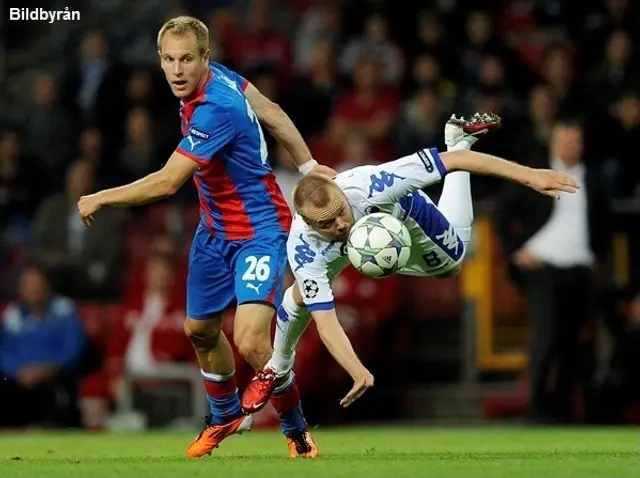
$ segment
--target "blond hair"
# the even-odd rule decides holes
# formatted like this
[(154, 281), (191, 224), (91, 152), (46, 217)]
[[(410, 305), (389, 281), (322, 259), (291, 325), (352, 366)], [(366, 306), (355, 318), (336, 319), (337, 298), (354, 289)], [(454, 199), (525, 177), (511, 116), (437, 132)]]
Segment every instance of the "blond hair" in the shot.
[(294, 190), (293, 195), (294, 206), (297, 211), (302, 214), (302, 209), (309, 205), (316, 209), (326, 207), (330, 202), (332, 197), (331, 192), (333, 188), (337, 187), (334, 181), (328, 177), (317, 174), (310, 174), (305, 176), (299, 181)]
[(189, 32), (193, 32), (196, 37), (199, 53), (202, 55), (209, 47), (209, 31), (206, 25), (197, 18), (189, 16), (178, 16), (167, 21), (160, 29), (157, 38), (157, 45), (158, 51), (161, 51), (161, 41), (166, 32), (178, 36), (183, 36)]

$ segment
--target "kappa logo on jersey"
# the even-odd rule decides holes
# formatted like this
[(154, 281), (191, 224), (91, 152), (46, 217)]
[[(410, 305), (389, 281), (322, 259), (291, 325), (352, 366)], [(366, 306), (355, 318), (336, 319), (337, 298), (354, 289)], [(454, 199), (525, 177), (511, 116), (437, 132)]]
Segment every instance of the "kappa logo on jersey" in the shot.
[(326, 246), (322, 249), (321, 254), (323, 256), (325, 256), (333, 247), (337, 242), (338, 241), (333, 240)]
[(319, 291), (319, 287), (316, 281), (311, 279), (306, 279), (303, 283), (303, 288), (304, 294), (307, 299), (312, 299), (316, 297)]
[(390, 173), (386, 171), (382, 171), (377, 175), (371, 175), (370, 178), (371, 182), (369, 188), (369, 193), (368, 198), (371, 198), (375, 192), (382, 193), (385, 189), (394, 185), (396, 179), (402, 180), (407, 179), (394, 173)]
[(295, 250), (294, 261), (296, 262), (297, 266), (294, 272), (302, 268), (307, 264), (312, 263), (316, 255), (316, 254), (311, 248), (309, 243), (304, 239), (301, 233), (299, 237), (301, 244), (296, 245)]
[(201, 131), (193, 127), (192, 126), (189, 130), (189, 134), (201, 139), (207, 140), (210, 138), (210, 134)]
[(458, 250), (458, 237), (453, 227), (450, 224), (449, 228), (439, 235), (435, 235), (436, 239), (441, 240), (444, 246), (451, 251), (454, 251), (454, 254), (457, 254)]

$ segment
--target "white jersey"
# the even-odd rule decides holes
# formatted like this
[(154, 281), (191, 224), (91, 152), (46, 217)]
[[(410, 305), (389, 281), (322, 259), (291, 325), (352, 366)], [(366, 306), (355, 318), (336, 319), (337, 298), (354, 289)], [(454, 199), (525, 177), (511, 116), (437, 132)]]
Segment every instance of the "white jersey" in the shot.
[[(464, 255), (464, 245), (453, 228), (427, 195), (419, 189), (440, 181), (447, 172), (438, 154), (437, 149), (433, 148), (380, 165), (353, 168), (338, 175), (335, 180), (345, 194), (350, 204), (355, 221), (368, 214), (379, 211), (391, 214), (404, 222), (412, 237), (411, 255), (407, 265), (397, 272), (404, 275), (431, 276), (444, 274), (453, 270), (462, 262)], [(299, 214), (295, 214), (287, 243), (288, 260), (309, 311), (334, 309), (331, 282), (349, 263), (346, 253), (346, 243), (328, 240), (308, 225)]]

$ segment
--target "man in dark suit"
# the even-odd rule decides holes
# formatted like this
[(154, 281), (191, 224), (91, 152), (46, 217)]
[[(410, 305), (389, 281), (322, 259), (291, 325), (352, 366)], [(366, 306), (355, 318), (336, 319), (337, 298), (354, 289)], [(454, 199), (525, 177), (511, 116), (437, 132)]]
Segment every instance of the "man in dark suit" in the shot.
[(82, 124), (95, 123), (108, 138), (120, 138), (124, 132), (122, 126), (125, 113), (125, 98), (124, 93), (129, 72), (128, 68), (109, 53), (107, 38), (104, 32), (99, 29), (89, 29), (83, 33), (79, 45), (78, 58), (69, 67), (65, 75), (63, 90), (64, 101), (76, 117)]
[(76, 205), (78, 198), (94, 189), (94, 166), (86, 161), (80, 160), (71, 164), (67, 172), (66, 191), (46, 198), (41, 202), (32, 224), (36, 261), (45, 269), (51, 280), (54, 290), (70, 298), (80, 300), (90, 300), (111, 299), (119, 296), (122, 291), (124, 241), (121, 233), (125, 216), (123, 212), (115, 209), (105, 210), (105, 218), (96, 228), (86, 229), (78, 217)]
[[(572, 420), (572, 392), (581, 372), (579, 353), (579, 335), (591, 312), (594, 287), (594, 272), (610, 250), (611, 236), (611, 225), (608, 200), (596, 172), (586, 167), (583, 161), (584, 139), (582, 126), (577, 121), (559, 121), (553, 127), (548, 158), (542, 158), (533, 166), (557, 169), (573, 177), (582, 187), (576, 194), (564, 196), (558, 201), (529, 193), (527, 189), (513, 184), (506, 188), (497, 208), (495, 225), (505, 253), (510, 262), (511, 277), (522, 289), (528, 300), (533, 323), (534, 341), (530, 357), (530, 411), (532, 420), (539, 422), (566, 422)], [(550, 371), (555, 364), (554, 384), (549, 386)]]

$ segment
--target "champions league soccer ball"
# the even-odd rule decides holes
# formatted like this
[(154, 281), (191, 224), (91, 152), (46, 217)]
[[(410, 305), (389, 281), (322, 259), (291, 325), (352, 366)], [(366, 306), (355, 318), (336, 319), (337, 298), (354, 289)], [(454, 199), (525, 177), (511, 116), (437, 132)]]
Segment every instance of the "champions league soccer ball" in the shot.
[(389, 214), (383, 213), (374, 213), (363, 217), (354, 224), (349, 234), (347, 245), (347, 254), (352, 265), (360, 272), (370, 277), (378, 278), (393, 275), (406, 264), (410, 256), (411, 238), (409, 231), (402, 222)]

